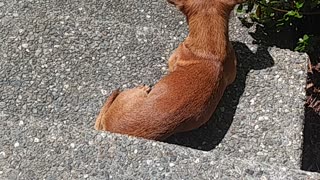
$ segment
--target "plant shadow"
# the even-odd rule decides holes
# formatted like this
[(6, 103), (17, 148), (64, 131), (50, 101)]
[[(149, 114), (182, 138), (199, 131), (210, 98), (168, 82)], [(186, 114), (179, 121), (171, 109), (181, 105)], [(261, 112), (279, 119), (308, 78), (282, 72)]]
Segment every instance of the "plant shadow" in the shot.
[[(275, 46), (283, 49), (287, 49), (294, 50), (298, 43), (299, 39), (303, 37), (303, 35), (308, 34), (308, 35), (312, 34), (312, 37), (318, 41), (320, 34), (320, 26), (313, 26), (320, 23), (320, 13), (319, 15), (309, 16), (305, 16), (296, 23), (297, 28), (293, 28), (290, 26), (285, 26), (281, 28), (277, 27), (273, 23), (261, 25), (256, 23), (248, 22), (247, 18), (239, 18), (243, 26), (248, 27), (255, 26), (255, 32), (248, 33), (255, 39), (254, 43), (261, 45), (268, 46)], [(315, 46), (319, 45), (319, 41), (317, 44), (313, 42), (311, 46)]]
[[(320, 172), (320, 130), (319, 132), (320, 124), (320, 114), (319, 112), (320, 108), (320, 104), (315, 106), (310, 102), (320, 103), (320, 93), (317, 92), (320, 86), (320, 81), (319, 83), (320, 76), (320, 72), (315, 70), (318, 63), (320, 63), (320, 49), (318, 49), (312, 53), (309, 53), (310, 62), (310, 66), (312, 66), (308, 69), (307, 78), (307, 82), (306, 92), (307, 98), (305, 106), (304, 132), (303, 133), (303, 143), (302, 164), (301, 169), (304, 170), (316, 172)], [(307, 88), (309, 84), (313, 84), (313, 87)]]
[(263, 46), (259, 46), (254, 54), (244, 43), (238, 42), (232, 42), (237, 55), (238, 60), (237, 65), (237, 76), (235, 80), (226, 90), (215, 112), (207, 123), (199, 128), (195, 130), (187, 132), (176, 134), (168, 138), (165, 142), (169, 143), (188, 147), (200, 150), (209, 151), (213, 149), (222, 141), (229, 129), (233, 121), (234, 116), (236, 112), (240, 99), (243, 94), (245, 90), (246, 78), (250, 70), (259, 70), (274, 66), (274, 62), (267, 49), (267, 47)]
[(304, 131), (303, 133), (304, 137), (303, 148), (302, 161), (302, 165), (301, 169), (304, 170), (316, 172), (320, 172), (320, 130), (319, 132), (320, 126), (320, 114), (317, 114), (313, 109), (309, 107), (305, 107), (305, 116)]

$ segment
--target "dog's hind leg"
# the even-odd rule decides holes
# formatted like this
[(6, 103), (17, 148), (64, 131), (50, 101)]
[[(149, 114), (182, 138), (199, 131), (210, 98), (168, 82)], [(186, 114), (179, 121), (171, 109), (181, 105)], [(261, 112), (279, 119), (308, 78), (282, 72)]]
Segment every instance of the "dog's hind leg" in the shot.
[(103, 119), (103, 115), (106, 113), (113, 102), (120, 93), (119, 89), (117, 89), (113, 91), (104, 104), (96, 120), (95, 125), (95, 129), (98, 130), (103, 130), (103, 126), (102, 123)]

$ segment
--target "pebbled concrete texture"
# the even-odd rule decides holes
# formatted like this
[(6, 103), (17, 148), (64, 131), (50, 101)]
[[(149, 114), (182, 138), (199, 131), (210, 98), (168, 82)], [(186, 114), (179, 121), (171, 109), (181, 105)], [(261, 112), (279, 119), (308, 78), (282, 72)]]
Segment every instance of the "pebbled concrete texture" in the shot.
[(209, 178), (220, 178), (237, 179), (242, 178), (293, 179), (309, 178), (320, 179), (319, 175), (290, 169), (299, 169), (302, 143), (302, 124), (305, 72), (306, 55), (276, 48), (268, 48), (256, 44), (248, 32), (255, 33), (255, 27), (248, 29), (242, 26), (237, 18), (232, 18), (230, 25), (230, 34), (239, 58), (238, 75), (236, 82), (228, 88), (212, 120), (198, 130), (174, 136), (167, 141), (181, 146), (132, 138), (108, 133), (95, 132), (93, 128), (94, 120), (106, 97), (115, 87), (128, 88), (141, 84), (154, 84), (166, 73), (167, 61), (170, 54), (187, 35), (187, 28), (183, 15), (163, 1), (101, 0), (40, 1), (38, 0), (0, 1), (0, 157), (0, 179), (84, 179), (127, 178), (131, 177), (180, 179)]
[[(56, 126), (50, 123), (51, 127), (47, 129), (40, 119), (31, 119), (32, 123), (43, 137), (36, 141), (32, 133), (26, 133), (18, 139), (19, 142), (14, 142), (14, 147), (10, 144), (2, 155), (0, 163), (1, 179), (137, 179), (244, 179), (319, 179), (319, 175), (315, 173), (305, 172), (298, 170), (292, 170), (287, 167), (277, 166), (273, 166), (263, 163), (231, 157), (219, 152), (208, 153), (178, 146), (169, 146), (164, 143), (143, 140), (125, 136), (113, 135), (105, 133), (99, 133), (88, 130), (84, 131), (67, 125), (60, 125)], [(34, 130), (35, 127), (25, 125), (24, 130)]]

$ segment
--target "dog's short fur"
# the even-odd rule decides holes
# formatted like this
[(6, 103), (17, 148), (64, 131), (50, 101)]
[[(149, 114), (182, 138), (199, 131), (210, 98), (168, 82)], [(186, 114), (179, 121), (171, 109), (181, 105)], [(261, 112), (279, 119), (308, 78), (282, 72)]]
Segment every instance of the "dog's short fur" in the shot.
[(146, 86), (142, 86), (120, 92), (119, 90), (115, 90), (107, 100), (101, 110), (96, 120), (95, 128), (98, 130), (105, 130), (116, 133), (126, 134), (149, 139), (162, 140), (175, 133), (187, 131), (197, 128), (207, 122), (213, 113), (224, 92), (225, 88), (234, 81), (236, 74), (236, 57), (228, 36), (228, 23), (229, 15), (231, 11), (237, 3), (241, 3), (242, 0), (167, 0), (171, 3), (175, 5), (186, 15), (189, 27), (189, 34), (185, 41), (179, 45), (179, 46), (169, 59), (169, 69), (170, 73), (162, 79), (151, 89)]

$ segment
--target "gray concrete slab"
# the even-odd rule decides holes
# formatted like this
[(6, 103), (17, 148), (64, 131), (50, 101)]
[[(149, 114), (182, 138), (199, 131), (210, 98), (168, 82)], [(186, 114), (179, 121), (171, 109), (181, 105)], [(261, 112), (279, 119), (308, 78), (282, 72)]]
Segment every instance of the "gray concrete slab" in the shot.
[(239, 68), (237, 80), (227, 91), (212, 120), (206, 125), (198, 130), (172, 137), (169, 142), (211, 152), (206, 152), (173, 145), (93, 131), (94, 120), (103, 102), (114, 88), (128, 88), (143, 83), (152, 85), (166, 73), (166, 61), (170, 54), (184, 38), (188, 32), (183, 16), (164, 1), (103, 0), (42, 1), (38, 0), (0, 1), (0, 155), (0, 179), (24, 179), (44, 178), (48, 179), (79, 178), (103, 179), (109, 177), (129, 178), (135, 176), (146, 177), (191, 178), (193, 174), (199, 177), (224, 178), (290, 178), (315, 178), (319, 175), (288, 169), (300, 167), (302, 124), (302, 107), (305, 55), (275, 48), (267, 48), (253, 43), (253, 38), (247, 33), (255, 30), (244, 28), (237, 19), (233, 18), (230, 26), (231, 36), (239, 57)]
[(102, 133), (91, 130), (84, 130), (71, 126), (63, 124), (57, 124), (53, 122), (43, 123), (41, 119), (32, 117), (24, 118), (17, 117), (11, 120), (23, 120), (27, 124), (14, 125), (10, 120), (3, 118), (0, 120), (6, 120), (4, 126), (11, 134), (2, 134), (0, 157), (0, 178), (3, 179), (273, 179), (277, 180), (282, 179), (320, 179), (319, 174), (294, 170), (281, 166), (273, 166), (263, 163), (256, 162), (251, 160), (231, 157), (221, 152), (215, 152), (209, 153), (179, 146), (133, 138), (125, 136), (106, 133)]

